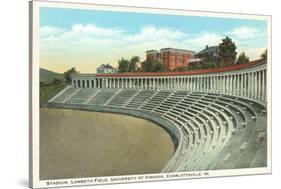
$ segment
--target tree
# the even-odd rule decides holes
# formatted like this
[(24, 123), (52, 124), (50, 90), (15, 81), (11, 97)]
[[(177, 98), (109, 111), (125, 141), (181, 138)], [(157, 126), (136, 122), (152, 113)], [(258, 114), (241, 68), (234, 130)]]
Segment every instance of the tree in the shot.
[(146, 61), (148, 60), (145, 61), (141, 63), (142, 65), (142, 71), (145, 72), (160, 72), (165, 71), (164, 65), (161, 62), (157, 61)]
[(192, 62), (188, 64), (187, 70), (194, 70), (205, 69), (218, 68), (219, 66), (219, 62), (215, 61), (205, 61), (205, 60), (201, 62)]
[(151, 72), (152, 68), (153, 67), (152, 62), (146, 60), (142, 62), (141, 65), (141, 71), (146, 72)]
[(123, 58), (119, 59), (121, 60), (118, 60), (118, 72), (121, 73), (128, 72), (129, 70), (129, 66), (130, 62), (127, 60)]
[(61, 83), (62, 81), (60, 79), (54, 78), (52, 82), (52, 84), (57, 85)]
[(135, 72), (137, 68), (137, 65), (140, 61), (140, 57), (136, 56), (134, 56), (130, 59), (129, 70), (131, 72)]
[(249, 61), (249, 57), (246, 56), (245, 52), (242, 52), (239, 56), (237, 60), (236, 64), (241, 64), (250, 62)]
[(75, 67), (72, 67), (72, 68), (68, 70), (65, 72), (64, 71), (64, 76), (65, 80), (67, 83), (71, 83), (71, 74), (75, 74), (78, 73)]
[(224, 39), (222, 39), (222, 43), (219, 44), (219, 56), (220, 62), (222, 67), (232, 65), (235, 63), (237, 53), (236, 50), (236, 46), (234, 42), (233, 42), (231, 38), (227, 37)]
[(261, 54), (260, 58), (261, 56), (261, 59), (266, 60), (267, 60), (267, 49)]
[(200, 64), (199, 65), (200, 70), (201, 69), (205, 69), (218, 68), (219, 67), (219, 63), (216, 61), (204, 61)]
[(152, 63), (153, 67), (152, 65), (153, 69), (152, 71), (155, 72), (160, 72), (165, 71), (164, 65), (160, 62), (158, 61), (156, 61)]

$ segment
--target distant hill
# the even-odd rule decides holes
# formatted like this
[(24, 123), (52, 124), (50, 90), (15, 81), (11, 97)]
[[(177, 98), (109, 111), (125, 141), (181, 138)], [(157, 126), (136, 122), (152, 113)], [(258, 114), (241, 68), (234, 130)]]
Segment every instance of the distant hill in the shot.
[(59, 73), (54, 72), (43, 68), (40, 68), (40, 82), (44, 82), (46, 84), (53, 82), (54, 79), (56, 78), (62, 80), (64, 79), (64, 75)]

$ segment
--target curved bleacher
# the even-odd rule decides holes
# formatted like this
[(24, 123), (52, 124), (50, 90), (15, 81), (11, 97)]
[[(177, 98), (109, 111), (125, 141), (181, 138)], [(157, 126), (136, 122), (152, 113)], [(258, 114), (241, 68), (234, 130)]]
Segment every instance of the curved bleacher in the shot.
[[(173, 157), (164, 168), (162, 172), (211, 170), (257, 167), (266, 166), (266, 108), (257, 102), (246, 98), (220, 94), (196, 92), (163, 90), (120, 89), (98, 88), (78, 88), (68, 87), (54, 98), (49, 101), (47, 105), (49, 107), (81, 109), (97, 111), (101, 110), (108, 111), (112, 111), (134, 115), (133, 112), (141, 112), (138, 116), (146, 118), (153, 115), (153, 120), (168, 130), (172, 136), (176, 136), (176, 149)], [(157, 121), (158, 118), (166, 121)], [(172, 124), (168, 127), (166, 123)]]

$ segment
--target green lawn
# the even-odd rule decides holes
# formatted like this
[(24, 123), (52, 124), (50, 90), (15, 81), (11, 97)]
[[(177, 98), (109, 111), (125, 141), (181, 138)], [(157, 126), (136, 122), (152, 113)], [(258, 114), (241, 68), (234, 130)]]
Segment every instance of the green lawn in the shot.
[(44, 85), (40, 86), (40, 107), (42, 107), (46, 104), (49, 99), (50, 99), (62, 90), (67, 86), (67, 83), (62, 83), (58, 84), (54, 84)]

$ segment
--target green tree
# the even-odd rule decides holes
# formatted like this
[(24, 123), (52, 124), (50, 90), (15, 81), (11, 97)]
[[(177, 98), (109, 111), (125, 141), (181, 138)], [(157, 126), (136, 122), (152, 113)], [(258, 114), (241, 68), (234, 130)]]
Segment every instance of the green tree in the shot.
[(122, 57), (119, 61), (118, 59), (118, 72), (121, 73), (128, 72), (129, 70), (130, 61), (127, 60), (123, 58)]
[(200, 63), (198, 62), (192, 62), (188, 64), (187, 70), (194, 70), (202, 68), (200, 67), (201, 61)]
[(145, 61), (141, 63), (142, 65), (142, 70), (140, 71), (147, 72), (160, 72), (165, 71), (164, 65), (161, 62), (157, 61), (146, 61), (148, 60)]
[(140, 57), (136, 56), (133, 56), (130, 60), (130, 62), (129, 66), (128, 71), (133, 72), (135, 72), (137, 69), (137, 65), (140, 61)]
[(54, 78), (52, 82), (52, 84), (57, 85), (63, 82), (59, 79), (55, 78)]
[(153, 65), (152, 67), (152, 62), (146, 60), (142, 62), (141, 65), (141, 71), (146, 72), (151, 72)]
[(152, 72), (161, 72), (165, 71), (164, 65), (160, 62), (158, 61), (156, 61), (152, 63), (153, 67), (152, 65), (153, 69)]
[(261, 54), (260, 58), (264, 60), (268, 59), (267, 58), (267, 49)]
[(201, 69), (205, 69), (218, 68), (219, 67), (219, 63), (216, 61), (205, 61), (200, 64), (199, 65), (200, 70)]
[(188, 67), (178, 67), (176, 68), (172, 71), (177, 72), (185, 71), (189, 70)]
[(241, 64), (250, 62), (249, 61), (249, 57), (246, 56), (245, 52), (242, 52), (238, 57), (236, 64)]
[(222, 43), (219, 44), (219, 54), (220, 62), (222, 67), (232, 65), (235, 63), (237, 53), (236, 50), (236, 46), (234, 42), (233, 42), (231, 38), (227, 37), (224, 39), (222, 39)]
[(75, 67), (72, 67), (72, 68), (68, 70), (65, 72), (64, 73), (64, 77), (66, 82), (69, 83), (71, 82), (71, 74), (75, 74), (78, 73), (78, 72)]

